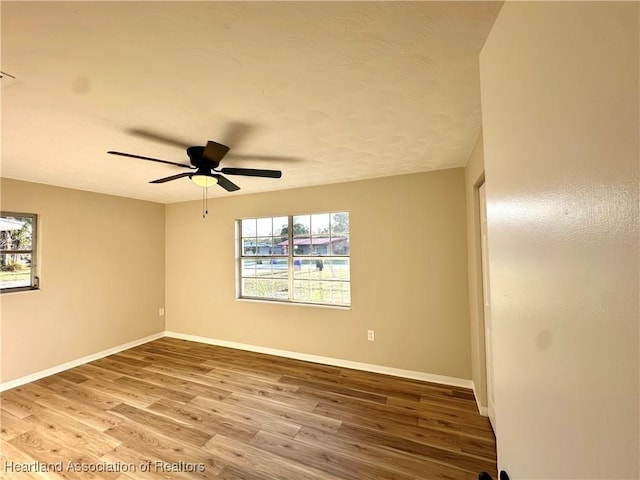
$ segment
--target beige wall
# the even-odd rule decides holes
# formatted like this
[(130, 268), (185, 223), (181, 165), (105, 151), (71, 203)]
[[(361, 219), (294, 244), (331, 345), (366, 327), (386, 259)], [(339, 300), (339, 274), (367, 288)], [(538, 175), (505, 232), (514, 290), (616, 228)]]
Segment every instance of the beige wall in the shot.
[(479, 203), (478, 188), (484, 181), (484, 159), (482, 131), (480, 131), (473, 150), (469, 157), (465, 170), (466, 208), (467, 222), (467, 247), (469, 291), (469, 311), (470, 325), (472, 377), (478, 404), (483, 407), (487, 408), (486, 387), (486, 370), (484, 336), (484, 327), (481, 256)]
[(499, 465), (516, 479), (640, 479), (639, 215), (638, 211), (639, 149), (639, 4), (635, 2), (505, 2), (480, 57), (490, 264), (498, 457)]
[(41, 279), (41, 290), (4, 294), (0, 297), (1, 311), (2, 381), (6, 382), (164, 331), (164, 319), (157, 314), (164, 301), (164, 205), (38, 184), (1, 179), (1, 208), (6, 211), (34, 213), (39, 214), (39, 275)]
[[(167, 311), (167, 330), (215, 339), (466, 379), (471, 378), (467, 284), (465, 194), (464, 168), (261, 194), (222, 197), (209, 201), (209, 217), (202, 219), (200, 201), (168, 205), (166, 221)], [(351, 213), (352, 308), (347, 310), (235, 300), (235, 257), (234, 220), (242, 218), (345, 210)], [(366, 329), (376, 329), (376, 342), (367, 342)]]

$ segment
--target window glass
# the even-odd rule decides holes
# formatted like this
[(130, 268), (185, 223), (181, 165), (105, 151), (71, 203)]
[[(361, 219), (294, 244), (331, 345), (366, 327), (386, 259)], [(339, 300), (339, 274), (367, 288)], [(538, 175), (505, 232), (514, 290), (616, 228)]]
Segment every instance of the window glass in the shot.
[(279, 301), (348, 306), (351, 304), (350, 291), (350, 245), (348, 212), (336, 212), (239, 220), (241, 236), (239, 240), (241, 256), (238, 273), (241, 298), (269, 299)]
[(37, 219), (36, 214), (20, 214), (3, 212), (0, 217), (0, 290), (4, 292), (37, 288), (38, 280), (35, 274), (36, 270), (36, 254), (35, 250)]

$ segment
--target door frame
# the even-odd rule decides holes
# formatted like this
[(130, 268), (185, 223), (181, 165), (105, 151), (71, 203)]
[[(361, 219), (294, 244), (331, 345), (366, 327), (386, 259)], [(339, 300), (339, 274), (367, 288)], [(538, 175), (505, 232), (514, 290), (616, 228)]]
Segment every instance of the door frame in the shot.
[(483, 176), (474, 187), (478, 208), (478, 231), (477, 240), (479, 244), (480, 256), (479, 260), (480, 276), (479, 291), (483, 306), (478, 311), (479, 329), (481, 333), (481, 348), (483, 352), (486, 401), (487, 405), (486, 410), (495, 433), (496, 429), (494, 386), (494, 362), (492, 334), (493, 328), (491, 317), (490, 286), (490, 273), (488, 253), (488, 246), (486, 188), (486, 184)]

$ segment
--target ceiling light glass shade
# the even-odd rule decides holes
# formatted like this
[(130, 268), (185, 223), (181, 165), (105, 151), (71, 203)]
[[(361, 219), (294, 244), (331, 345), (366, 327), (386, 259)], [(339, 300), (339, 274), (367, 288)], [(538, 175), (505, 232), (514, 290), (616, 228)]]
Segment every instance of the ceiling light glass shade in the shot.
[(201, 187), (208, 187), (217, 184), (217, 178), (215, 177), (204, 175), (192, 175), (190, 178), (195, 184)]

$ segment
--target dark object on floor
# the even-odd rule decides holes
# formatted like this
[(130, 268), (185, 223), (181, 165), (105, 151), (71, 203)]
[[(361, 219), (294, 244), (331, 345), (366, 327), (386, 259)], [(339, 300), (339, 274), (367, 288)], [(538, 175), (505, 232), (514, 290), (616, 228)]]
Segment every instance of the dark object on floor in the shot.
[[(486, 472), (481, 472), (478, 477), (478, 480), (493, 480), (492, 476)], [(500, 473), (499, 480), (510, 480), (509, 477), (505, 471), (501, 471)]]

